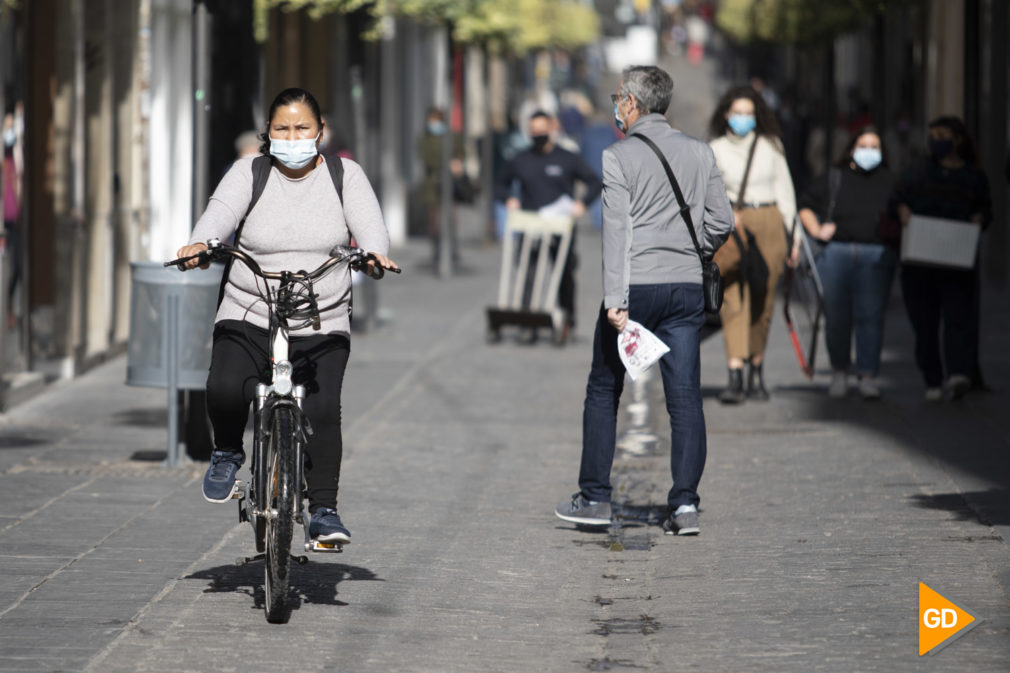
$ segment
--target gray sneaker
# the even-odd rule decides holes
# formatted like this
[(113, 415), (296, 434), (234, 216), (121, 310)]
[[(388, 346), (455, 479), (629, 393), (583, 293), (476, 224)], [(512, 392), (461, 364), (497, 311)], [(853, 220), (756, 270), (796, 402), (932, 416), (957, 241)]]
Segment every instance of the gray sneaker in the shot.
[(575, 493), (569, 501), (564, 501), (558, 504), (555, 512), (556, 516), (563, 520), (580, 525), (589, 526), (609, 526), (611, 522), (611, 504), (607, 502), (600, 502), (587, 500), (579, 493)]
[(210, 464), (204, 478), (203, 487), (203, 494), (206, 501), (213, 503), (224, 503), (231, 500), (236, 487), (236, 476), (244, 460), (244, 454), (240, 451), (234, 451), (214, 450), (211, 455)]
[(699, 515), (697, 511), (688, 511), (677, 515), (671, 514), (669, 518), (663, 523), (663, 528), (666, 535), (696, 535), (700, 533), (699, 520)]

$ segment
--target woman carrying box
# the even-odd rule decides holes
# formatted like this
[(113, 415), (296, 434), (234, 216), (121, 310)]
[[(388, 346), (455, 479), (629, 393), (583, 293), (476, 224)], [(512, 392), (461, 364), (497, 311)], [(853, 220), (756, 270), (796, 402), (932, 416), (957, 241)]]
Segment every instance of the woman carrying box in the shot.
[[(902, 263), (901, 283), (907, 312), (915, 334), (915, 360), (925, 379), (927, 401), (940, 401), (945, 395), (950, 399), (959, 399), (970, 389), (978, 355), (978, 266), (976, 261), (975, 267), (969, 270), (926, 266), (909, 263)], [(928, 127), (928, 158), (905, 172), (898, 181), (892, 200), (903, 229), (913, 214), (970, 222), (986, 226), (992, 216), (988, 179), (978, 167), (975, 146), (963, 122), (958, 117), (944, 116), (933, 120)]]

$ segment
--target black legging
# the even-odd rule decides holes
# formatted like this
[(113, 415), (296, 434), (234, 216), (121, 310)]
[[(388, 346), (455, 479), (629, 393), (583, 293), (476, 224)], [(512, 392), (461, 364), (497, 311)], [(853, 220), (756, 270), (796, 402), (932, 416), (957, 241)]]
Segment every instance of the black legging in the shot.
[[(349, 358), (350, 344), (348, 338), (339, 335), (292, 336), (290, 343), (290, 360), (294, 368), (293, 381), (306, 387), (303, 409), (311, 423), (313, 434), (308, 440), (306, 474), (310, 511), (314, 512), (319, 507), (336, 507), (338, 485), (342, 455), (341, 418), (341, 391), (343, 375)], [(268, 331), (241, 321), (225, 320), (215, 325), (211, 366), (207, 383), (207, 405), (214, 432), (215, 447), (225, 450), (242, 450), (244, 430), (257, 384), (268, 369)]]

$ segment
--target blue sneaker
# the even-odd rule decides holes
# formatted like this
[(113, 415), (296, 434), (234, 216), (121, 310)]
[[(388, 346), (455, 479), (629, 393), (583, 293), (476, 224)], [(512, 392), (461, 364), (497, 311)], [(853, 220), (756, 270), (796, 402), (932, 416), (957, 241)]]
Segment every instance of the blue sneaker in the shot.
[(214, 450), (211, 455), (210, 464), (204, 478), (203, 487), (203, 494), (206, 501), (213, 503), (224, 503), (231, 500), (235, 489), (236, 475), (244, 460), (244, 453), (240, 451), (233, 451)]
[(310, 537), (321, 543), (346, 545), (350, 543), (350, 532), (342, 523), (340, 518), (335, 509), (321, 507), (311, 516), (309, 531)]

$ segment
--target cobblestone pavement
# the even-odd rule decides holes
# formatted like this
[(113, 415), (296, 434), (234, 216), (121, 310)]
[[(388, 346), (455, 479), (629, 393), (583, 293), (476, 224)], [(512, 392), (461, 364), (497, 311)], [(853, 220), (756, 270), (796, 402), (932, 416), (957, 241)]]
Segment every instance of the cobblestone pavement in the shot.
[[(553, 505), (574, 491), (580, 444), (581, 406), (599, 283), (599, 238), (584, 232), (576, 341), (567, 347), (484, 342), (483, 308), (494, 295), (499, 253), (493, 247), (468, 250), (466, 272), (450, 281), (438, 281), (423, 267), (423, 246), (403, 251), (405, 276), (382, 281), (385, 327), (355, 338), (343, 406), (346, 450), (340, 509), (355, 538), (343, 555), (317, 555), (293, 573), (293, 615), (288, 625), (268, 625), (262, 616), (262, 565), (233, 566), (234, 558), (252, 552), (251, 530), (237, 523), (234, 507), (207, 505), (199, 495), (201, 463), (168, 470), (146, 459), (164, 449), (164, 392), (123, 386), (125, 363), (117, 359), (16, 409), (0, 422), (0, 671), (560, 671), (599, 670), (804, 671), (1007, 670), (1010, 654), (1008, 460), (1007, 357), (996, 350), (1007, 316), (996, 312), (986, 327), (987, 374), (998, 390), (954, 404), (926, 405), (909, 356), (909, 333), (898, 303), (892, 307), (885, 358), (884, 399), (875, 405), (853, 398), (828, 403), (823, 373), (814, 384), (802, 378), (781, 325), (775, 324), (767, 367), (773, 394), (771, 402), (724, 408), (713, 399), (724, 378), (721, 337), (716, 333), (702, 345), (710, 459), (702, 485), (702, 535), (688, 539), (665, 537), (657, 524), (669, 480), (665, 413), (657, 379), (626, 393), (616, 474), (619, 518), (609, 533), (583, 533), (553, 518)], [(928, 661), (917, 657), (916, 586), (921, 580), (986, 621)]]

